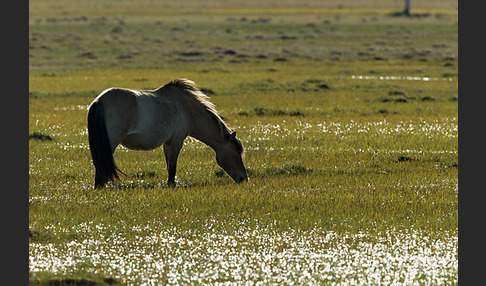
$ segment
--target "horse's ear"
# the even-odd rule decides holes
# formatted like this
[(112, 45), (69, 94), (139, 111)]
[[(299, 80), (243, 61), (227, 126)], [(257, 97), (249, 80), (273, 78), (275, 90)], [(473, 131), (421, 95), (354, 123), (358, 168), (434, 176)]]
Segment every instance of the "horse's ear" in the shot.
[(236, 137), (236, 131), (233, 131), (230, 136), (231, 141), (233, 141)]

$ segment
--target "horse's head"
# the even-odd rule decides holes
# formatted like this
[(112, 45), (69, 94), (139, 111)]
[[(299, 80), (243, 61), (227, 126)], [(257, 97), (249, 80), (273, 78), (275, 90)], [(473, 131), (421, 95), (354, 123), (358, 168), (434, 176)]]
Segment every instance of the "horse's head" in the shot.
[(242, 160), (244, 149), (239, 139), (236, 138), (236, 132), (232, 132), (228, 137), (228, 141), (220, 148), (216, 154), (216, 159), (219, 166), (224, 169), (227, 174), (236, 182), (239, 183), (243, 181), (248, 181), (248, 177), (247, 172)]

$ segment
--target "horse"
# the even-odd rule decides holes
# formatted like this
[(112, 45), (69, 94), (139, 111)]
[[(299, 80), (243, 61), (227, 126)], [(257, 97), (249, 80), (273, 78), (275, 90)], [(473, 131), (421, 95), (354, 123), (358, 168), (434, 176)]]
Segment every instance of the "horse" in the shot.
[(242, 159), (244, 148), (241, 142), (236, 136), (236, 131), (231, 130), (218, 114), (213, 103), (209, 101), (209, 97), (202, 92), (193, 81), (182, 78), (172, 80), (166, 84), (154, 90), (140, 90), (114, 87), (104, 90), (93, 100), (88, 109), (87, 120), (89, 146), (95, 170), (95, 188), (103, 188), (108, 181), (120, 180), (119, 173), (124, 174), (115, 163), (113, 155), (119, 144), (131, 150), (152, 150), (163, 145), (168, 175), (167, 182), (169, 186), (175, 186), (175, 177), (178, 157), (186, 137), (190, 136), (204, 143), (215, 151), (217, 164), (236, 182), (248, 181), (248, 175)]

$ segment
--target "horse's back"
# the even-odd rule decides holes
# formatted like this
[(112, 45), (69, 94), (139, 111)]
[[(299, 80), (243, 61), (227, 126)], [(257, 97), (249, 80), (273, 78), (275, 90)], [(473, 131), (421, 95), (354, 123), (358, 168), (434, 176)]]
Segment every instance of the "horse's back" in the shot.
[(113, 87), (105, 90), (98, 95), (93, 101), (94, 102), (98, 101), (103, 103), (108, 108), (122, 110), (131, 109), (136, 103), (136, 94), (132, 90), (120, 88), (113, 88)]
[(189, 125), (184, 107), (177, 95), (173, 92), (169, 92), (166, 88), (164, 93), (148, 90), (135, 90), (119, 88), (109, 88), (101, 93), (94, 101), (98, 101), (104, 104), (105, 112), (105, 118), (109, 135), (113, 145), (122, 143), (126, 148), (141, 150), (148, 150), (156, 148), (171, 140), (173, 136), (180, 137), (187, 137)]
[(135, 136), (141, 142), (146, 142), (148, 149), (152, 149), (157, 147), (164, 143), (171, 141), (174, 137), (181, 138), (185, 138), (189, 132), (189, 125), (188, 114), (179, 98), (174, 93), (161, 93), (154, 91), (143, 91), (137, 98), (137, 107), (138, 113), (137, 120), (137, 124), (131, 131), (131, 138), (127, 138), (127, 142), (123, 142), (125, 146)]

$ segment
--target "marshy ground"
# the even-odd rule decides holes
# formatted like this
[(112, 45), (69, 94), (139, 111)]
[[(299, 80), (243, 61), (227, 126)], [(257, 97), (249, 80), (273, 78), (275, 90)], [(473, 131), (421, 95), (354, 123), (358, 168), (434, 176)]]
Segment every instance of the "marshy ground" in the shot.
[[(201, 2), (188, 0), (175, 4), (159, 4), (148, 1), (125, 1), (115, 4), (105, 1), (29, 1), (29, 266), (30, 284), (54, 283), (75, 284), (198, 284), (233, 283), (294, 284), (455, 285), (458, 280), (457, 226), (458, 162), (457, 1), (414, 2), (411, 17), (401, 16), (402, 2), (370, 1), (358, 4), (348, 1), (267, 2), (247, 1), (241, 7), (215, 0)], [(217, 166), (212, 149), (191, 138), (186, 140), (178, 162), (177, 188), (166, 187), (166, 168), (162, 150), (138, 152), (119, 147), (115, 153), (116, 164), (128, 175), (102, 190), (93, 190), (94, 170), (89, 152), (86, 123), (87, 105), (108, 86), (154, 89), (179, 76), (194, 80), (209, 97), (229, 126), (236, 130), (245, 148), (245, 164), (251, 181), (238, 186)]]

